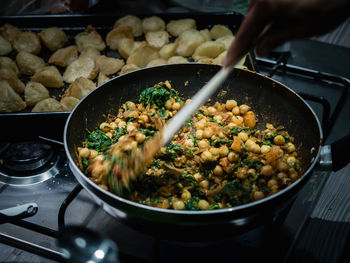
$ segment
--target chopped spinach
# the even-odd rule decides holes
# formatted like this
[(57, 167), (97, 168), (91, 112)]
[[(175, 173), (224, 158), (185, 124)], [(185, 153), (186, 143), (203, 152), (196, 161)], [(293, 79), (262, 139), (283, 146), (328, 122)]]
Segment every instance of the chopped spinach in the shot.
[(274, 138), (279, 135), (280, 135), (284, 138), (286, 142), (289, 142), (289, 136), (286, 135), (286, 134), (275, 132), (277, 133), (265, 135), (264, 138), (265, 141), (271, 141), (269, 142), (273, 143)]
[(147, 136), (153, 136), (156, 132), (157, 131), (146, 129), (138, 129), (138, 131), (142, 132)]
[(91, 150), (95, 150), (100, 153), (101, 153), (107, 150), (112, 143), (112, 140), (107, 136), (106, 136), (104, 132), (100, 130), (94, 130), (96, 131), (89, 132), (89, 133), (87, 137), (88, 143), (87, 141), (86, 146)]
[(208, 120), (211, 122), (217, 123), (217, 121), (212, 117)]
[(193, 142), (194, 146), (197, 146), (198, 145), (198, 141), (195, 137), (194, 134), (191, 133), (189, 136), (190, 138)]
[(233, 135), (239, 135), (237, 134), (243, 131), (249, 131), (249, 128), (245, 127), (234, 127), (230, 129), (230, 134)]
[(117, 142), (121, 136), (126, 135), (128, 133), (127, 128), (128, 127), (116, 127), (115, 129), (115, 133), (113, 137), (111, 138), (113, 138), (113, 142)]
[(89, 163), (88, 159), (87, 159), (83, 157), (82, 160), (82, 164), (84, 172), (85, 171), (89, 164)]
[(204, 111), (200, 109), (200, 110), (197, 111), (196, 114), (200, 114), (203, 115), (204, 113)]
[(243, 165), (246, 165), (250, 168), (256, 168), (260, 167), (264, 165), (261, 161), (257, 160), (249, 160), (245, 159), (241, 161), (242, 166)]
[(157, 84), (152, 87), (147, 88), (141, 92), (138, 99), (139, 103), (141, 103), (145, 105), (155, 105), (159, 107), (160, 108), (164, 106), (167, 100), (171, 99), (169, 98), (173, 98), (177, 101), (181, 101), (176, 90), (167, 87), (165, 83), (163, 82), (162, 82)]
[(219, 140), (212, 141), (210, 142), (211, 146), (216, 146), (220, 144), (231, 143), (232, 143), (232, 139), (217, 139)]
[(189, 201), (185, 202), (186, 209), (189, 210), (200, 210), (199, 205), (198, 207), (199, 198), (195, 196), (193, 197), (191, 197)]

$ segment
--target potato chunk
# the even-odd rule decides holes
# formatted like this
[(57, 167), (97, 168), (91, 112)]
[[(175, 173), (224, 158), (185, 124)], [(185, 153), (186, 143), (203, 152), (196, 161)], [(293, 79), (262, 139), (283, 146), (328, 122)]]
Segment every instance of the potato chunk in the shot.
[(88, 79), (83, 77), (79, 77), (70, 85), (64, 96), (64, 97), (69, 96), (70, 96), (74, 97), (78, 99), (82, 99), (84, 97), (91, 91), (96, 88), (95, 83)]
[(98, 78), (97, 85), (99, 86), (103, 84), (105, 82), (109, 80), (109, 79), (106, 75), (101, 72), (100, 72), (98, 76)]
[(23, 93), (24, 91), (25, 86), (23, 82), (19, 79), (18, 78), (17, 74), (11, 69), (7, 68), (0, 68), (0, 80), (4, 80), (8, 82), (8, 83), (13, 89), (15, 91), (18, 93)]
[(16, 59), (17, 64), (19, 67), (22, 74), (31, 75), (32, 75), (41, 68), (43, 68), (45, 65), (45, 61), (41, 58), (37, 56), (27, 52), (22, 51), (17, 54)]
[(15, 72), (18, 77), (20, 73), (16, 63), (10, 58), (8, 57), (0, 57), (0, 68), (7, 68)]
[(94, 59), (100, 56), (101, 55), (100, 51), (97, 50), (97, 49), (90, 47), (88, 47), (81, 51), (79, 58), (80, 57), (88, 57)]
[(135, 39), (134, 38), (132, 31), (132, 28), (129, 26), (120, 26), (116, 28), (114, 28), (109, 32), (108, 33), (106, 37), (106, 42), (108, 46), (109, 46), (111, 50), (116, 50), (118, 47), (118, 42), (122, 39), (126, 38), (131, 40)]
[(149, 46), (143, 46), (135, 50), (135, 52), (130, 55), (127, 60), (127, 64), (134, 64), (138, 66), (139, 67), (144, 67), (151, 61), (160, 57), (157, 50)]
[(80, 52), (85, 49), (85, 48), (90, 47), (94, 48), (100, 51), (104, 50), (106, 46), (102, 38), (98, 32), (90, 25), (89, 24), (84, 32), (82, 32), (78, 33), (75, 37), (75, 42)]
[(21, 98), (14, 90), (9, 84), (7, 81), (1, 80), (0, 81), (0, 112), (14, 112), (23, 110), (26, 106), (26, 104)]
[(132, 15), (126, 15), (126, 16), (119, 18), (114, 24), (113, 28), (117, 28), (121, 26), (128, 26), (132, 28), (132, 30), (133, 36), (137, 37), (142, 35), (142, 23), (141, 19), (136, 16)]
[(152, 32), (165, 30), (165, 23), (163, 19), (157, 16), (150, 16), (152, 17), (147, 17), (142, 20), (142, 27), (143, 31), (146, 35), (147, 32)]
[(0, 37), (0, 55), (5, 55), (9, 54), (12, 50), (12, 46), (10, 42), (5, 39), (1, 36)]
[(27, 105), (32, 106), (41, 101), (45, 99), (50, 97), (49, 91), (40, 83), (36, 82), (28, 82), (25, 88), (24, 93), (25, 101)]
[(226, 35), (226, 36), (221, 37), (215, 40), (215, 42), (223, 44), (226, 50), (228, 50), (229, 49), (231, 45), (234, 40), (234, 36), (230, 35)]
[(189, 29), (196, 29), (196, 22), (194, 19), (186, 18), (188, 19), (171, 20), (166, 26), (167, 31), (171, 34), (171, 35), (176, 37), (181, 35), (181, 34)]
[(186, 56), (191, 56), (197, 47), (205, 41), (204, 37), (200, 33), (200, 32), (194, 29), (189, 29), (181, 34), (178, 39), (178, 46), (176, 50), (176, 53), (181, 56), (188, 57)]
[(7, 40), (12, 44), (14, 43), (15, 38), (17, 34), (21, 32), (18, 27), (12, 25), (7, 23), (6, 23), (1, 27), (0, 28), (0, 34), (3, 38)]
[(125, 65), (124, 65), (119, 73), (119, 75), (120, 75), (130, 72), (140, 69), (137, 65), (133, 64), (127, 64)]
[(207, 41), (198, 46), (195, 51), (193, 55), (194, 60), (196, 61), (200, 59), (205, 57), (208, 58), (214, 58), (216, 57), (225, 50), (225, 48), (223, 44), (215, 42), (216, 41)]
[(72, 83), (78, 78), (80, 77), (84, 77), (89, 79), (93, 79), (97, 76), (98, 70), (98, 69), (94, 60), (94, 59), (87, 57), (81, 57), (69, 64), (65, 71), (63, 75), (63, 79), (65, 82)]
[(57, 112), (64, 111), (64, 109), (60, 102), (52, 98), (47, 98), (37, 103), (32, 110), (32, 112)]
[(167, 60), (166, 60), (162, 58), (158, 58), (156, 59), (151, 61), (145, 66), (148, 67), (161, 65), (168, 64)]
[(147, 45), (146, 41), (135, 41), (132, 39), (127, 38), (123, 38), (122, 40), (121, 38), (117, 45), (118, 51), (123, 58), (127, 59), (134, 51), (142, 46), (146, 46)]
[(47, 48), (52, 51), (56, 51), (58, 49), (62, 48), (67, 41), (68, 40), (66, 35), (64, 31), (57, 27), (50, 27), (45, 29), (38, 33), (39, 36), (42, 41)]
[(51, 65), (52, 64), (62, 67), (65, 67), (78, 58), (78, 49), (76, 45), (72, 45), (70, 46), (56, 50), (56, 52), (52, 54), (48, 61)]
[(168, 59), (168, 64), (184, 63), (190, 62), (187, 60), (189, 59), (184, 58), (186, 57), (178, 56), (173, 56)]
[(209, 30), (208, 29), (204, 29), (199, 31), (202, 36), (204, 37), (205, 41), (210, 41), (211, 39), (211, 35)]
[(150, 32), (146, 33), (145, 37), (148, 44), (152, 47), (159, 49), (169, 42), (169, 34), (165, 31), (157, 31), (153, 32)]
[(28, 31), (26, 32), (21, 32), (17, 34), (14, 40), (13, 46), (17, 51), (18, 52), (24, 51), (30, 53), (35, 54), (35, 55), (39, 53), (41, 49), (40, 39), (39, 38), (35, 33)]
[(65, 96), (67, 97), (62, 98), (60, 102), (63, 107), (64, 111), (72, 111), (76, 105), (77, 104), (78, 104), (80, 100), (74, 97), (70, 96)]
[(111, 57), (107, 57), (103, 55), (104, 56), (100, 56), (95, 59), (97, 66), (99, 69), (99, 71), (107, 75), (111, 75), (119, 71), (125, 63), (124, 62), (122, 59), (113, 58)]
[(211, 37), (213, 39), (217, 39), (224, 36), (228, 35), (232, 36), (233, 34), (231, 30), (225, 26), (221, 25), (216, 25), (212, 27), (210, 31)]
[(176, 50), (178, 45), (178, 43), (173, 42), (175, 43), (170, 43), (165, 45), (159, 50), (159, 54), (162, 58), (167, 59), (176, 54)]
[(63, 86), (63, 79), (60, 73), (56, 67), (54, 66), (47, 66), (38, 70), (33, 76), (31, 80), (35, 82), (38, 82), (44, 85), (45, 87), (58, 88)]

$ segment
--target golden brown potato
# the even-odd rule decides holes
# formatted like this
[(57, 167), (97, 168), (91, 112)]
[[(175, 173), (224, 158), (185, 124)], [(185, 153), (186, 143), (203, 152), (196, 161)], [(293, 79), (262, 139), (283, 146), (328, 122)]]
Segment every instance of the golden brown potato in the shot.
[(0, 33), (4, 39), (8, 40), (11, 44), (13, 44), (15, 39), (16, 35), (21, 32), (18, 27), (12, 25), (7, 23), (5, 23), (0, 29)]
[(204, 29), (199, 31), (202, 36), (204, 37), (205, 41), (210, 41), (211, 39), (211, 35), (209, 30), (208, 29)]
[(16, 35), (14, 41), (13, 45), (15, 49), (19, 52), (24, 51), (29, 53), (36, 54), (35, 55), (39, 53), (41, 49), (41, 46), (39, 37), (35, 33), (28, 31), (26, 32), (21, 32)]
[(105, 73), (103, 74), (109, 75), (117, 73), (123, 66), (125, 64), (123, 60), (121, 59), (114, 58), (110, 57), (107, 57), (103, 55), (96, 58), (95, 61), (100, 72)]
[(56, 52), (52, 54), (48, 61), (51, 65), (52, 64), (62, 67), (65, 67), (78, 58), (78, 49), (76, 45), (72, 45), (70, 46), (56, 50)]
[(215, 40), (215, 42), (223, 44), (225, 46), (225, 50), (228, 50), (234, 40), (234, 36), (232, 35), (227, 35), (222, 37), (221, 37)]
[(168, 59), (168, 64), (186, 63), (189, 62), (187, 58), (180, 56), (173, 56)]
[(59, 112), (64, 111), (64, 109), (62, 105), (56, 100), (52, 98), (48, 98), (39, 102), (33, 107), (32, 112)]
[(147, 67), (156, 66), (161, 65), (168, 64), (167, 60), (166, 60), (162, 58), (158, 58), (158, 59), (153, 60), (149, 62), (146, 66)]
[(135, 41), (132, 39), (126, 38), (122, 38), (124, 39), (120, 39), (117, 46), (119, 54), (124, 58), (127, 59), (134, 51), (142, 46), (146, 46), (148, 42), (144, 41)]
[(95, 62), (94, 59), (87, 57), (81, 57), (69, 64), (65, 71), (63, 75), (63, 80), (68, 83), (73, 83), (76, 79), (80, 77), (84, 77), (90, 79), (94, 79), (97, 75), (98, 71), (98, 67), (97, 67)]
[(38, 82), (42, 84), (46, 87), (57, 88), (59, 88), (63, 86), (63, 79), (60, 73), (56, 67), (54, 66), (47, 66), (42, 68), (37, 71), (36, 72), (31, 79), (31, 81)]
[(165, 30), (165, 23), (163, 19), (157, 16), (150, 16), (152, 17), (147, 17), (142, 20), (142, 27), (143, 31), (146, 35), (147, 32), (152, 32)]
[(97, 85), (99, 86), (103, 84), (105, 82), (109, 80), (109, 79), (106, 75), (101, 72), (99, 72), (98, 79), (97, 83), (98, 83)]
[(169, 42), (169, 34), (165, 31), (157, 31), (153, 32), (150, 32), (146, 33), (145, 37), (148, 44), (152, 47), (159, 49)]
[(231, 30), (225, 26), (221, 25), (216, 25), (211, 28), (210, 33), (212, 39), (217, 39), (224, 36), (228, 35), (232, 36), (233, 34)]
[(171, 35), (176, 37), (181, 35), (184, 32), (190, 29), (196, 29), (196, 22), (194, 19), (186, 18), (188, 19), (171, 20), (166, 26), (167, 31), (171, 34)]
[(18, 93), (23, 93), (24, 91), (25, 86), (23, 82), (20, 80), (19, 80), (17, 75), (12, 69), (8, 68), (0, 68), (0, 80), (4, 80), (8, 82), (8, 83), (13, 89), (15, 91)]
[(36, 71), (45, 66), (45, 62), (42, 58), (27, 52), (22, 51), (18, 53), (16, 57), (16, 61), (21, 73), (24, 74), (29, 75), (33, 75)]
[(68, 89), (64, 95), (64, 97), (69, 96), (70, 96), (74, 97), (78, 99), (82, 99), (84, 97), (91, 91), (96, 88), (95, 83), (88, 79), (83, 77), (79, 77), (70, 85)]
[(106, 42), (108, 46), (109, 46), (111, 50), (116, 50), (118, 47), (118, 42), (122, 39), (126, 38), (131, 40), (135, 39), (134, 38), (132, 31), (132, 28), (129, 26), (120, 26), (116, 28), (114, 28), (107, 34), (106, 38)]
[(176, 54), (176, 50), (178, 45), (179, 44), (174, 42), (165, 45), (159, 50), (159, 54), (161, 58), (167, 59)]
[(20, 73), (16, 63), (10, 58), (8, 57), (0, 57), (0, 68), (6, 68), (10, 69), (15, 72), (18, 77)]
[(223, 64), (222, 63), (222, 59), (223, 60), (227, 53), (227, 50), (225, 51), (220, 54), (215, 58), (214, 57), (213, 62), (212, 64), (219, 65)]
[(214, 58), (216, 57), (225, 50), (225, 48), (223, 44), (213, 41), (207, 41), (198, 46), (193, 54), (193, 58), (196, 62), (197, 61), (202, 58)]
[(141, 68), (134, 64), (127, 64), (125, 65), (124, 65), (119, 73), (119, 75), (125, 74), (125, 73), (134, 71), (139, 69)]
[(26, 86), (24, 91), (24, 95), (25, 101), (27, 105), (32, 106), (41, 101), (45, 99), (50, 97), (49, 91), (40, 83), (36, 82), (28, 82)]
[(181, 34), (178, 39), (177, 42), (178, 42), (178, 46), (176, 50), (176, 53), (181, 56), (188, 57), (186, 56), (191, 56), (197, 47), (205, 41), (204, 37), (200, 33), (200, 32), (194, 29), (189, 29)]
[(64, 31), (57, 27), (50, 27), (45, 29), (38, 33), (39, 36), (42, 41), (47, 48), (52, 51), (56, 51), (58, 49), (62, 48), (67, 41), (68, 40), (66, 35)]
[(75, 37), (75, 42), (80, 52), (85, 49), (85, 48), (90, 47), (94, 48), (100, 51), (104, 50), (106, 46), (102, 38), (98, 32), (90, 25), (89, 24), (84, 32), (82, 32), (78, 33)]
[(160, 57), (157, 50), (149, 46), (140, 46), (142, 47), (138, 48), (129, 56), (127, 60), (127, 64), (134, 64), (138, 66), (139, 67), (144, 67), (151, 61)]
[(101, 55), (100, 51), (97, 50), (97, 49), (90, 47), (88, 47), (81, 51), (79, 58), (80, 57), (88, 57), (94, 59), (100, 56)]
[(67, 97), (62, 98), (60, 102), (63, 107), (63, 110), (66, 111), (72, 111), (76, 105), (80, 100), (74, 97), (70, 96), (65, 96)]
[(195, 62), (201, 63), (208, 64), (213, 64), (213, 59), (211, 58), (203, 57), (199, 59)]
[(114, 24), (113, 28), (116, 28), (122, 26), (128, 26), (132, 28), (132, 32), (135, 37), (141, 36), (142, 34), (142, 23), (141, 19), (136, 16), (132, 15), (126, 15), (126, 16), (119, 18)]
[(0, 112), (15, 112), (23, 110), (26, 106), (26, 104), (21, 98), (14, 90), (9, 84), (8, 82), (4, 80), (0, 80)]
[(9, 54), (12, 50), (12, 47), (11, 43), (1, 36), (0, 37), (0, 55), (5, 55)]

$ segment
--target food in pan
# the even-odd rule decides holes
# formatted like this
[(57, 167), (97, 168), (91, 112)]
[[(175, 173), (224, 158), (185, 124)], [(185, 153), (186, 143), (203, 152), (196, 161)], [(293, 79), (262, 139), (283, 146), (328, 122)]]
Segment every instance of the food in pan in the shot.
[(89, 57), (81, 57), (79, 58), (68, 65), (63, 75), (63, 80), (68, 83), (73, 83), (77, 78), (82, 77), (90, 79), (94, 79), (97, 75), (98, 71), (95, 60)]
[[(115, 175), (119, 170), (120, 158), (124, 158), (138, 147), (142, 147), (144, 143), (159, 132), (160, 122), (166, 122), (188, 102), (181, 98), (169, 82), (165, 81), (143, 90), (136, 101), (127, 101), (120, 107), (117, 116), (110, 116), (100, 124), (97, 130), (87, 131), (87, 139), (78, 149), (79, 163), (80, 167), (90, 180), (100, 187), (113, 193), (123, 192), (123, 196), (135, 202), (165, 209), (188, 210), (208, 210), (232, 207), (263, 199), (278, 192), (296, 181), (301, 175), (294, 139), (282, 125), (266, 123), (261, 130), (257, 128), (257, 116), (248, 104), (239, 104), (232, 98), (223, 103), (217, 101), (201, 107), (192, 116), (167, 146), (161, 148), (149, 166), (144, 169), (144, 176), (130, 184), (131, 188), (121, 190), (124, 183), (123, 178), (116, 182)], [(112, 146), (118, 142), (122, 142), (122, 150)]]
[(187, 18), (185, 19), (172, 20), (166, 25), (166, 29), (172, 36), (177, 37), (181, 35), (184, 32), (190, 29), (196, 29), (196, 22), (195, 20), (190, 18)]
[(46, 65), (44, 60), (40, 57), (24, 51), (22, 51), (17, 54), (16, 58), (16, 62), (19, 68), (21, 73), (27, 75), (32, 75), (37, 71), (42, 68)]
[(1, 36), (0, 37), (0, 55), (5, 55), (9, 54), (12, 50), (12, 46), (10, 42), (5, 39)]
[(153, 17), (147, 17), (142, 20), (142, 25), (143, 33), (159, 31), (165, 30), (165, 21), (159, 17), (155, 16), (151, 16)]
[(23, 110), (26, 106), (26, 104), (22, 99), (16, 92), (9, 84), (7, 81), (1, 80), (0, 81), (0, 111), (3, 112), (10, 112)]
[(123, 66), (125, 64), (123, 60), (121, 59), (114, 58), (110, 57), (107, 57), (103, 55), (95, 58), (95, 61), (100, 73), (102, 73), (106, 75), (111, 75), (117, 73)]
[(42, 68), (41, 68), (35, 72), (31, 79), (32, 81), (41, 83), (42, 84), (46, 87), (55, 88), (59, 88), (63, 86), (63, 79), (61, 74), (55, 66), (46, 66)]
[(141, 36), (143, 32), (142, 29), (142, 22), (140, 18), (136, 16), (132, 15), (127, 15), (121, 18), (120, 18), (114, 23), (113, 28), (117, 28), (121, 26), (128, 26), (132, 28), (132, 30), (133, 36), (137, 37)]
[(58, 49), (62, 48), (64, 45), (68, 40), (66, 35), (64, 31), (57, 27), (50, 27), (45, 29), (38, 33), (39, 36), (44, 45), (51, 51), (55, 51)]
[(163, 46), (169, 42), (169, 36), (168, 32), (164, 31), (161, 31), (149, 32), (145, 34), (145, 38), (148, 44), (152, 47), (158, 49), (162, 48)]
[(78, 99), (82, 99), (85, 96), (91, 91), (96, 88), (95, 83), (88, 79), (83, 77), (79, 77), (71, 84), (63, 97), (68, 96), (72, 96)]
[(34, 55), (39, 54), (40, 50), (41, 50), (41, 46), (39, 37), (35, 33), (28, 31), (24, 32), (20, 32), (15, 36), (13, 45), (17, 52), (19, 52), (23, 51), (34, 54)]
[(48, 63), (56, 65), (62, 67), (66, 67), (72, 62), (78, 58), (78, 49), (76, 45), (72, 45), (64, 48), (61, 48), (55, 51), (50, 57), (48, 61)]
[(63, 111), (63, 107), (61, 103), (58, 101), (52, 98), (48, 98), (39, 102), (33, 107), (32, 112), (52, 112)]
[(40, 83), (36, 82), (28, 82), (25, 88), (24, 93), (25, 100), (26, 104), (32, 106), (41, 101), (50, 97), (49, 91), (48, 90), (45, 86)]
[(79, 51), (81, 52), (83, 50), (88, 47), (91, 47), (96, 49), (100, 51), (104, 50), (106, 46), (102, 38), (98, 32), (90, 25), (86, 28), (85, 32), (78, 33), (75, 37), (75, 41)]

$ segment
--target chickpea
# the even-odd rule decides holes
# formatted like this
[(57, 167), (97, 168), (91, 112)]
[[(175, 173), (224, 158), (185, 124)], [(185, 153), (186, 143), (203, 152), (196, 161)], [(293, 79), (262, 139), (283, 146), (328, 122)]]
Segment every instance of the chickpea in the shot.
[(105, 132), (108, 132), (110, 130), (109, 123), (103, 122), (102, 122), (99, 127), (100, 129), (101, 130)]
[(172, 105), (172, 109), (177, 111), (180, 110), (181, 106), (182, 105), (178, 102), (174, 102)]
[(288, 176), (285, 172), (281, 172), (277, 174), (277, 178), (282, 180), (283, 179), (288, 177)]
[(197, 122), (195, 126), (197, 130), (203, 130), (206, 126), (206, 121), (205, 120), (203, 121), (202, 122), (203, 118), (201, 121)]
[(267, 182), (267, 186), (270, 188), (275, 185), (278, 185), (278, 183), (276, 179), (271, 179)]
[(114, 120), (115, 124), (117, 124), (118, 125), (121, 120), (120, 118), (116, 118), (115, 122)]
[(270, 165), (265, 165), (261, 167), (260, 174), (266, 176), (272, 176), (274, 173), (273, 167)]
[(244, 142), (246, 142), (248, 139), (248, 134), (245, 132), (240, 132), (239, 134), (238, 132), (238, 137)]
[(282, 180), (282, 184), (284, 185), (288, 185), (293, 181), (289, 178), (283, 178)]
[(208, 115), (212, 116), (213, 115), (215, 114), (217, 110), (216, 109), (216, 108), (211, 106), (209, 107), (208, 108)]
[(248, 176), (248, 168), (249, 170), (248, 166), (244, 166), (240, 168), (239, 168), (236, 173), (237, 178), (242, 179), (246, 179)]
[(126, 151), (130, 151), (137, 148), (137, 143), (136, 141), (132, 141), (130, 142), (125, 145), (123, 150)]
[(232, 112), (234, 115), (239, 115), (240, 113), (240, 108), (238, 106), (234, 106), (236, 107), (233, 107)]
[(230, 122), (227, 126), (227, 128), (231, 129), (238, 126), (237, 125), (237, 124)]
[(213, 141), (214, 141), (219, 137), (215, 134), (214, 134), (209, 138)]
[(114, 122), (113, 122), (109, 124), (110, 129), (113, 130), (118, 127), (116, 123)]
[(298, 173), (296, 172), (291, 173), (289, 174), (289, 178), (293, 180), (294, 181), (298, 179)]
[(277, 193), (279, 189), (278, 185), (272, 185), (270, 189), (271, 189), (271, 192), (269, 193), (273, 194)]
[(127, 101), (125, 104), (125, 105), (128, 111), (129, 110), (136, 110), (136, 106), (134, 102), (130, 101)]
[(261, 148), (261, 153), (264, 154), (268, 153), (271, 149), (271, 146), (267, 145), (262, 145)]
[(118, 127), (122, 128), (126, 126), (126, 122), (125, 121), (121, 121), (118, 123)]
[(285, 144), (285, 140), (283, 136), (282, 135), (278, 135), (274, 137), (274, 143), (278, 145), (282, 145)]
[(290, 142), (288, 142), (287, 145), (287, 149), (288, 153), (292, 153), (295, 152), (296, 149), (294, 144)]
[(205, 139), (202, 139), (202, 140), (198, 142), (198, 147), (203, 148), (209, 147), (209, 141)]
[(81, 148), (79, 151), (79, 156), (82, 158), (89, 158), (91, 151), (87, 148)]
[(212, 155), (219, 155), (219, 149), (214, 147), (211, 147), (209, 150)]
[(177, 202), (176, 200), (173, 204), (173, 208), (176, 210), (183, 210), (185, 207), (185, 205), (183, 201), (179, 200)]
[(256, 153), (260, 153), (261, 151), (260, 146), (250, 139), (249, 139), (245, 142), (245, 146), (246, 146), (248, 151), (251, 152)]
[(248, 105), (244, 104), (240, 105), (239, 108), (240, 114), (242, 114), (242, 115), (249, 111), (250, 107)]
[(94, 160), (97, 161), (103, 161), (104, 160), (104, 156), (101, 154), (100, 154), (96, 156)]
[(185, 189), (182, 191), (181, 198), (183, 201), (188, 201), (191, 197), (191, 193), (186, 189)]
[(254, 193), (254, 199), (257, 200), (255, 201), (260, 200), (264, 198), (264, 193), (261, 191), (257, 191), (255, 192)]
[(235, 162), (237, 162), (239, 158), (239, 155), (233, 152), (229, 152), (228, 156), (228, 160), (232, 163)]
[(128, 124), (127, 125), (127, 131), (130, 132), (136, 129), (135, 124), (134, 123), (130, 123)]
[(204, 134), (203, 130), (197, 130), (196, 133), (196, 139), (200, 140), (203, 139), (203, 132)]
[(255, 176), (256, 174), (256, 170), (252, 168), (250, 168), (247, 173), (249, 174), (247, 175)]
[(213, 171), (214, 175), (218, 176), (222, 176), (223, 174), (223, 169), (220, 165), (216, 165), (216, 166)]
[(190, 148), (194, 146), (193, 141), (191, 139), (187, 139), (184, 143), (184, 147), (185, 146), (188, 148)]
[(135, 138), (138, 143), (140, 143), (144, 142), (144, 141), (146, 137), (146, 135), (144, 133), (140, 132), (138, 132), (135, 137)]
[(208, 180), (203, 180), (199, 183), (200, 187), (201, 187), (205, 189), (208, 189), (209, 185), (209, 184)]
[(198, 202), (198, 206), (201, 210), (205, 210), (209, 209), (209, 204), (206, 200), (202, 199)]
[(171, 110), (172, 108), (172, 104), (171, 100), (167, 100), (165, 104), (165, 108), (168, 110)]
[(92, 159), (96, 158), (98, 156), (98, 152), (96, 150), (92, 150), (91, 149), (89, 158)]
[(296, 163), (296, 158), (293, 156), (289, 156), (287, 159), (287, 163), (289, 164), (290, 163)]
[(142, 114), (139, 118), (140, 122), (143, 123), (148, 123), (149, 122), (149, 118), (146, 114)]
[(237, 106), (237, 102), (234, 100), (228, 100), (227, 99), (226, 104), (225, 106), (228, 111), (230, 111), (235, 107)]
[(213, 134), (213, 132), (211, 128), (205, 128), (204, 131), (203, 136), (206, 138), (210, 138)]
[(212, 160), (213, 158), (212, 153), (210, 151), (206, 150), (207, 151), (202, 152), (201, 157), (203, 160), (203, 161), (207, 162)]
[(221, 131), (218, 133), (218, 137), (222, 139), (226, 137), (223, 131)]
[(105, 133), (106, 136), (110, 138), (112, 138), (112, 136), (113, 136), (111, 132), (109, 132)]
[(197, 182), (201, 181), (202, 179), (202, 175), (199, 173), (195, 173), (193, 176)]
[(214, 121), (215, 119), (217, 123), (221, 123), (223, 119), (221, 115), (217, 115), (215, 116), (214, 117)]
[(229, 150), (227, 146), (221, 146), (219, 149), (219, 154), (221, 157), (225, 157), (226, 156), (229, 154)]
[(134, 110), (135, 111), (131, 111), (125, 112), (128, 114), (125, 114), (125, 117), (128, 118), (138, 118), (139, 116), (138, 112)]
[(287, 163), (281, 160), (278, 160), (276, 166), (276, 168), (280, 171), (287, 171), (288, 169), (289, 168)]

